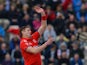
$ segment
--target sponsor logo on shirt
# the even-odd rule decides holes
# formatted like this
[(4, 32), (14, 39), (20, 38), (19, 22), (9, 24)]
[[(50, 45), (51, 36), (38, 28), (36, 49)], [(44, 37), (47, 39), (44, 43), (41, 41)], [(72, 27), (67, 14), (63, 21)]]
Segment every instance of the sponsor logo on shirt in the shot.
[(29, 44), (29, 46), (33, 44), (31, 42), (27, 43)]
[(26, 43), (27, 41), (28, 40), (24, 40), (22, 41)]
[(37, 42), (34, 38), (33, 41), (35, 44)]
[(28, 43), (24, 43), (27, 45), (28, 47)]

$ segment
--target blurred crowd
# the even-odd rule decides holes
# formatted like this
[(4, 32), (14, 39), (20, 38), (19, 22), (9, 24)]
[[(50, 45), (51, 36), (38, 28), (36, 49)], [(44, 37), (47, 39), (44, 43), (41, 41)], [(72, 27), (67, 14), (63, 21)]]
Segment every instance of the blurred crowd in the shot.
[(20, 27), (25, 26), (31, 26), (32, 30), (32, 33), (36, 31), (37, 31), (41, 24), (41, 15), (35, 12), (33, 8), (34, 8), (36, 5), (41, 7), (44, 8), (45, 11), (48, 16), (47, 23), (48, 24), (46, 29), (45, 31), (39, 40), (39, 45), (43, 44), (46, 41), (50, 38), (52, 37), (55, 40), (52, 45), (48, 46), (42, 53), (41, 51), (41, 56), (43, 64), (44, 65), (84, 65), (84, 46), (87, 42), (87, 0), (0, 0), (0, 65), (24, 65), (24, 62), (21, 53), (19, 45), (20, 43), (20, 38), (19, 33)]

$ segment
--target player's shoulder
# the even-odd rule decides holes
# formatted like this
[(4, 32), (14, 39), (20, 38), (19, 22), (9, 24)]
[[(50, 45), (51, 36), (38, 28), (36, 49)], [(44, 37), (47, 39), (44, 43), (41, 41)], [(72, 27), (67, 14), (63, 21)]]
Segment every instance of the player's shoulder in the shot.
[(33, 33), (32, 36), (33, 37), (40, 35), (41, 34), (37, 31)]
[(28, 41), (26, 39), (22, 39), (20, 42), (20, 48), (23, 48), (24, 46), (28, 46)]

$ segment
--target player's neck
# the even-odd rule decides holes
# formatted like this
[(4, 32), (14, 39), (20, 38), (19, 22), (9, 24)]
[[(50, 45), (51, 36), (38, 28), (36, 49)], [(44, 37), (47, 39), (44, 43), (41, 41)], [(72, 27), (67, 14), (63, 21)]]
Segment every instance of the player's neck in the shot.
[(29, 36), (22, 36), (22, 38), (31, 38), (31, 36), (27, 37)]

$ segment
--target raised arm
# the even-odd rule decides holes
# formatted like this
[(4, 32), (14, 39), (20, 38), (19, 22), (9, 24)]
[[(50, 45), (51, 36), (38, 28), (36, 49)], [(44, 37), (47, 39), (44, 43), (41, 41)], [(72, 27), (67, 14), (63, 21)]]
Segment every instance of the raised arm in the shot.
[(47, 39), (49, 40), (42, 45), (38, 47), (29, 47), (26, 49), (26, 53), (27, 52), (35, 54), (39, 53), (45, 49), (48, 45), (53, 44), (51, 43), (55, 40), (53, 38), (49, 38), (51, 39)]
[(40, 33), (41, 36), (45, 30), (47, 26), (47, 17), (44, 10), (41, 8), (37, 6), (34, 8), (36, 12), (41, 14), (41, 25), (39, 29), (38, 28), (38, 32)]

